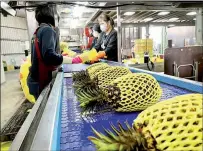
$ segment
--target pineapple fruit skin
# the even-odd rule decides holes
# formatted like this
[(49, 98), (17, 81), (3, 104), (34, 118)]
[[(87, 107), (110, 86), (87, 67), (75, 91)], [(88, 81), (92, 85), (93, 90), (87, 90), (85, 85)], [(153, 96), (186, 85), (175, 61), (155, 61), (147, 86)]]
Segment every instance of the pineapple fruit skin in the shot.
[(92, 70), (94, 70), (95, 67), (102, 66), (108, 66), (108, 64), (106, 63), (96, 63), (94, 64), (93, 64), (89, 66), (88, 66), (86, 70), (89, 72)]
[(111, 67), (104, 70), (100, 70), (102, 71), (98, 72), (97, 76), (98, 78), (98, 84), (101, 88), (105, 88), (106, 86), (110, 85), (112, 81), (124, 75), (126, 75), (132, 73), (129, 69), (125, 67), (115, 66), (113, 67)]
[(94, 63), (91, 67), (90, 65), (88, 69), (87, 67), (87, 71), (90, 77), (90, 79), (94, 79), (97, 75), (99, 71), (100, 72), (102, 70), (106, 69), (110, 67), (108, 64), (104, 63), (97, 63), (97, 65), (95, 64)]
[(153, 105), (158, 102), (161, 96), (162, 92), (162, 90), (159, 84), (156, 79), (152, 76), (148, 74), (142, 73), (135, 73), (137, 74), (131, 73), (133, 74), (128, 74), (118, 78), (111, 83), (111, 85), (113, 85), (119, 88), (121, 93), (120, 98), (119, 106), (116, 110), (116, 111), (121, 112), (126, 112), (139, 111), (143, 110), (152, 105)]
[(202, 111), (203, 99), (202, 94), (190, 94), (186, 95), (183, 95), (172, 98), (165, 101), (160, 102), (148, 108), (139, 114), (139, 115), (134, 121), (133, 126), (139, 127), (139, 124), (144, 124), (143, 133), (149, 131), (157, 143), (156, 148), (160, 150), (177, 151), (184, 151), (188, 150), (197, 151), (201, 151), (203, 147), (202, 145), (203, 139), (202, 135), (203, 131), (203, 127), (202, 122), (203, 115)]

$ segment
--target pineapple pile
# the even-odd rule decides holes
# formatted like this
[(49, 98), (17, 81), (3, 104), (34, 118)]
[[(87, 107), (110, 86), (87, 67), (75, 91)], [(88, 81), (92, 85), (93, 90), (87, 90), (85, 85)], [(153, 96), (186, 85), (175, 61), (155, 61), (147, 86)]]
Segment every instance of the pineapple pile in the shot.
[[(142, 73), (138, 73), (134, 74), (129, 74), (119, 77), (110, 84), (120, 89), (120, 95), (118, 103), (119, 108), (116, 108), (116, 111), (122, 112), (126, 112), (137, 111), (143, 110), (152, 105), (158, 102), (162, 94), (162, 90), (159, 84), (156, 79), (152, 76), (148, 74)], [(112, 99), (112, 97), (116, 98), (113, 96), (111, 96)]]
[(82, 105), (81, 107), (87, 109), (87, 106), (93, 106), (95, 105), (102, 106), (106, 104), (116, 111), (121, 112), (130, 112), (143, 110), (159, 101), (162, 93), (161, 87), (154, 77), (148, 74), (143, 73), (139, 73), (133, 74), (128, 68), (124, 67), (116, 66), (112, 67), (105, 63), (97, 63), (88, 67), (86, 71), (82, 71), (73, 75), (75, 91), (76, 96)]
[(202, 137), (203, 129), (202, 122), (203, 114), (202, 112), (203, 98), (201, 94), (188, 94), (186, 95), (178, 96), (158, 103), (148, 108), (139, 114), (139, 116), (134, 120), (132, 128), (127, 122), (126, 124), (127, 130), (118, 122), (118, 128), (112, 125), (113, 132), (104, 128), (106, 135), (98, 132), (92, 127), (94, 133), (97, 137), (89, 136), (88, 138), (91, 142), (95, 144), (98, 150), (109, 151), (115, 150), (124, 151), (166, 151), (164, 150), (173, 151), (184, 151), (188, 150), (195, 151), (201, 151), (203, 147), (203, 135)]

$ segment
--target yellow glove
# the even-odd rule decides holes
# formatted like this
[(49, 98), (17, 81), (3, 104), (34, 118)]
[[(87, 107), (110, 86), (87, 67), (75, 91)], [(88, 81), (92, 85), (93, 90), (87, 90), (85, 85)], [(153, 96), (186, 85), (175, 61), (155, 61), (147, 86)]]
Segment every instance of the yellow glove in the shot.
[(88, 53), (84, 53), (78, 56), (81, 58), (81, 59), (83, 63), (89, 61)]
[(100, 59), (105, 58), (106, 54), (105, 51), (99, 51), (97, 55), (97, 58)]

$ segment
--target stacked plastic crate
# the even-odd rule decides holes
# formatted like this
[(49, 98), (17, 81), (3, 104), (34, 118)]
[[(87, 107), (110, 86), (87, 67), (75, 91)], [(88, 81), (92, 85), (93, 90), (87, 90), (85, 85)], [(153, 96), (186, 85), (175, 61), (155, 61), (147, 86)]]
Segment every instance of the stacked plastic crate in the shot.
[(135, 42), (134, 50), (136, 55), (140, 55), (138, 56), (143, 57), (146, 52), (148, 53), (151, 58), (153, 55), (153, 39), (136, 39)]

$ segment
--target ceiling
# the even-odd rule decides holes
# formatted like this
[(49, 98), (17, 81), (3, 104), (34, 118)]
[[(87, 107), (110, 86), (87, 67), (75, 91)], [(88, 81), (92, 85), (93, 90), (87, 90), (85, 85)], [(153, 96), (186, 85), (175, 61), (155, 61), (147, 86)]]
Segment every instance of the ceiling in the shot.
[[(63, 5), (59, 5), (58, 4), (57, 9), (60, 15), (60, 20), (59, 24), (60, 28), (76, 28), (85, 27), (91, 20), (100, 10), (98, 9), (93, 8), (89, 8), (78, 6)], [(95, 6), (103, 6), (107, 3), (90, 3), (90, 4), (87, 2), (80, 2), (79, 4)]]
[[(195, 2), (187, 4), (187, 2), (183, 3), (161, 2), (143, 2), (145, 3), (139, 2), (120, 2), (119, 1), (119, 5), (128, 4), (125, 6), (119, 7), (120, 13), (121, 21), (123, 25), (134, 24), (140, 24), (142, 25), (146, 23), (149, 24), (157, 24), (161, 25), (162, 23), (165, 24), (177, 23), (181, 25), (195, 25), (195, 15), (186, 15), (187, 13), (192, 12), (196, 12), (198, 6), (203, 8), (202, 3)], [(87, 25), (91, 25), (97, 22), (97, 19), (102, 12), (109, 14), (113, 18), (116, 23), (117, 21), (117, 11), (115, 7), (113, 8), (109, 7), (118, 3), (114, 2), (101, 3), (101, 2), (92, 3), (84, 2), (80, 2), (79, 4), (95, 6), (106, 6), (110, 8), (101, 9), (89, 8), (77, 6), (63, 5), (59, 5), (57, 9), (59, 10), (60, 14), (60, 22), (59, 24), (60, 28), (75, 28), (84, 27)], [(165, 15), (157, 15), (161, 12), (170, 12)], [(133, 12), (133, 15), (125, 15), (126, 12)]]

